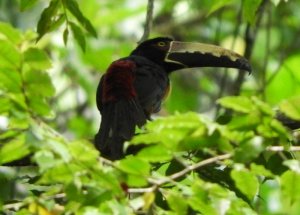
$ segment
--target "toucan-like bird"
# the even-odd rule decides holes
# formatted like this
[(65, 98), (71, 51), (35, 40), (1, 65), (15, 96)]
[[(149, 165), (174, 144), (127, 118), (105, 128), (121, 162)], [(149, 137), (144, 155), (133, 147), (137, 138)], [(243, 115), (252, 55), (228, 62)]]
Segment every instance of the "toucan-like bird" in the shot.
[(159, 37), (153, 39), (147, 40), (138, 45), (131, 53), (128, 57), (122, 58), (113, 62), (102, 77), (98, 86), (96, 98), (97, 106), (101, 114), (101, 123), (100, 128), (95, 137), (95, 146), (100, 151), (102, 156), (112, 160), (120, 159), (124, 156), (123, 147), (124, 142), (131, 139), (135, 133), (136, 126), (141, 127), (150, 119), (151, 114), (156, 113), (160, 110), (162, 102), (169, 92), (170, 86), (169, 75), (174, 71), (185, 68), (200, 67), (217, 67), (236, 68), (242, 70), (251, 71), (251, 66), (247, 60), (235, 52), (213, 45), (175, 41), (169, 38), (163, 37)]

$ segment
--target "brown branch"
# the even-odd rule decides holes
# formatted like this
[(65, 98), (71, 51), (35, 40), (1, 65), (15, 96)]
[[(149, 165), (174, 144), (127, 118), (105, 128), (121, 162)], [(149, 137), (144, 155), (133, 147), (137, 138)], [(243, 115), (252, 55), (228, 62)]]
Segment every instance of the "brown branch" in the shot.
[(139, 44), (146, 40), (147, 39), (148, 39), (151, 29), (152, 25), (153, 15), (154, 4), (154, 0), (148, 0), (147, 12), (146, 16), (146, 20), (144, 28), (144, 32), (139, 42), (138, 42)]
[(225, 154), (223, 155), (215, 156), (199, 162), (193, 165), (188, 166), (182, 170), (164, 178), (160, 180), (150, 180), (150, 183), (154, 184), (150, 187), (144, 188), (132, 188), (128, 189), (128, 192), (131, 193), (141, 193), (152, 192), (158, 189), (163, 185), (169, 182), (172, 182), (177, 179), (185, 175), (190, 172), (200, 168), (200, 167), (223, 160), (230, 158), (233, 155), (229, 154)]

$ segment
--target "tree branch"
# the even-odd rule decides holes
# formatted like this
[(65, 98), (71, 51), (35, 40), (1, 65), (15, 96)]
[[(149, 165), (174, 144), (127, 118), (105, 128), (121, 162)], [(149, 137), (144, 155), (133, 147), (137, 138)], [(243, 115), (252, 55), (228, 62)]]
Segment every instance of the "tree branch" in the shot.
[[(245, 58), (250, 59), (251, 57), (254, 45), (258, 30), (260, 26), (264, 12), (265, 9), (268, 2), (268, 0), (263, 0), (261, 3), (257, 12), (257, 20), (254, 27), (250, 26), (252, 25), (248, 23), (246, 28), (245, 37), (246, 44), (245, 55), (244, 53)], [(238, 76), (232, 86), (231, 91), (231, 95), (238, 95), (240, 91), (244, 78), (247, 73), (243, 71), (239, 71)]]
[(144, 188), (130, 188), (128, 189), (128, 193), (141, 193), (152, 192), (156, 190), (166, 183), (171, 182), (185, 175), (190, 172), (195, 170), (203, 166), (223, 160), (230, 158), (233, 155), (229, 154), (223, 154), (225, 155), (221, 155), (214, 157), (209, 158), (199, 162), (193, 165), (188, 166), (182, 170), (164, 178), (160, 180), (154, 181), (156, 180), (151, 180), (150, 183), (154, 184), (150, 187)]
[(291, 146), (288, 148), (287, 148), (283, 146), (269, 146), (265, 149), (268, 151), (277, 152), (287, 151), (292, 152), (300, 151), (300, 146)]
[(147, 39), (148, 39), (151, 29), (152, 25), (153, 15), (154, 4), (154, 0), (148, 0), (147, 12), (146, 16), (146, 20), (144, 28), (144, 32), (139, 42), (138, 42), (139, 44), (146, 40)]

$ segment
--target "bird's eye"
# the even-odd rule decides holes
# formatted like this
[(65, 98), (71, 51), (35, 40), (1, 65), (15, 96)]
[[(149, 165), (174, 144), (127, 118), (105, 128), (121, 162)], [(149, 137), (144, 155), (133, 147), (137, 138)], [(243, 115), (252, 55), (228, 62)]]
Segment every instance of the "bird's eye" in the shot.
[(167, 44), (164, 42), (159, 42), (156, 44), (160, 47), (163, 47)]

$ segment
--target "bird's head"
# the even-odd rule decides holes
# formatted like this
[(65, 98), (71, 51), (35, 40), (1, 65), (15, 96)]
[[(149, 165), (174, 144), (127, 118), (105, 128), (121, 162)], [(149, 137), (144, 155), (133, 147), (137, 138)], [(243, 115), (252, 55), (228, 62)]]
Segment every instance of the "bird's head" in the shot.
[(165, 68), (168, 73), (176, 70), (185, 68), (204, 67), (216, 67), (235, 68), (251, 72), (251, 67), (247, 59), (236, 53), (232, 51), (218, 46), (200, 43), (183, 42), (175, 41), (173, 39), (166, 37), (157, 37), (159, 38), (150, 39), (143, 42), (138, 45), (136, 49), (132, 51), (131, 55), (135, 55), (142, 56), (160, 65)]

